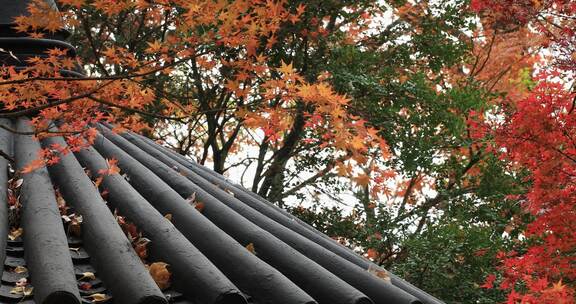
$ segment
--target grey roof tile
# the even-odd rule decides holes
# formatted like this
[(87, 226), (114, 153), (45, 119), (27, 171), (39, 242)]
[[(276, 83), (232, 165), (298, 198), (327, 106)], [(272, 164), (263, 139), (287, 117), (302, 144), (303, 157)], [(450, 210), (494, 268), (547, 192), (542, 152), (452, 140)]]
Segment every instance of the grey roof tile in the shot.
[[(22, 208), (21, 224), (24, 230), (22, 239), (4, 241), (2, 253), (6, 253), (5, 266), (0, 293), (0, 303), (17, 303), (23, 296), (9, 293), (20, 278), (28, 278), (34, 289), (34, 300), (38, 303), (76, 303), (89, 301), (92, 293), (102, 293), (110, 297), (108, 303), (290, 303), (350, 304), (355, 303), (442, 303), (436, 299), (360, 256), (286, 212), (220, 175), (134, 133), (114, 134), (107, 126), (101, 125), (94, 145), (75, 154), (68, 153), (55, 165), (24, 174), (20, 192)], [(157, 287), (114, 216), (115, 212), (129, 220), (151, 241), (148, 245), (149, 262), (160, 261), (168, 263), (172, 274), (172, 287), (162, 292)], [(39, 146), (66, 145), (64, 138), (52, 137), (37, 143), (28, 135), (15, 135), (0, 129), (0, 150), (13, 151), (18, 169), (36, 157)], [(65, 212), (83, 215), (81, 238), (73, 237), (61, 217), (54, 188), (71, 208)], [(92, 181), (99, 177), (95, 172), (107, 169), (107, 159), (117, 159), (122, 174), (103, 175), (99, 192)], [(25, 131), (29, 126), (26, 119), (20, 119), (14, 123), (18, 130)], [(9, 174), (0, 175), (0, 184), (7, 189)], [(78, 280), (88, 271), (97, 277), (88, 281)], [(203, 203), (202, 211), (186, 198), (192, 197)], [(8, 173), (9, 161), (1, 158), (0, 166)], [(14, 273), (17, 266), (25, 266), (29, 273)], [(379, 273), (390, 277), (383, 279), (375, 274)], [(5, 222), (1, 225), (8, 226), (7, 217), (4, 213)], [(250, 244), (254, 253), (245, 247)]]

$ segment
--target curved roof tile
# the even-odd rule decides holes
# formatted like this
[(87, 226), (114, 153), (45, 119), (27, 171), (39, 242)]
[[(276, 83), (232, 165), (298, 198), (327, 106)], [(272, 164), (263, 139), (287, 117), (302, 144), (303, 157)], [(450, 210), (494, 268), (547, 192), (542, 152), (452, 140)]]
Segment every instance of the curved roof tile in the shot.
[[(0, 250), (6, 257), (0, 292), (0, 303), (91, 303), (93, 294), (105, 295), (105, 303), (281, 303), (359, 304), (363, 303), (436, 304), (441, 302), (360, 256), (289, 214), (244, 188), (144, 137), (130, 132), (115, 134), (108, 126), (98, 125), (99, 133), (93, 146), (74, 154), (68, 153), (55, 165), (16, 177), (7, 158), (0, 158), (0, 186), (18, 193), (22, 207), (20, 218), (14, 219), (12, 208), (7, 208), (7, 196), (0, 196), (4, 203), (0, 211), (3, 236), (8, 235), (7, 227), (18, 221), (23, 230), (22, 236), (12, 233)], [(18, 170), (34, 158), (41, 146), (67, 145), (63, 138), (54, 137), (35, 142), (30, 135), (13, 134), (0, 129), (0, 149), (13, 157)], [(157, 287), (126, 233), (126, 227), (118, 224), (118, 216), (132, 223), (147, 241), (148, 263), (158, 261), (167, 263), (172, 274), (171, 287), (162, 291)], [(30, 295), (13, 291), (20, 278), (27, 278), (34, 289)], [(121, 174), (103, 175), (96, 173), (108, 169), (108, 159), (117, 159)], [(19, 131), (30, 131), (28, 121), (22, 118), (16, 121), (2, 120), (3, 125), (14, 124)], [(73, 220), (81, 216), (80, 234), (75, 233)], [(194, 204), (202, 201), (202, 209)]]

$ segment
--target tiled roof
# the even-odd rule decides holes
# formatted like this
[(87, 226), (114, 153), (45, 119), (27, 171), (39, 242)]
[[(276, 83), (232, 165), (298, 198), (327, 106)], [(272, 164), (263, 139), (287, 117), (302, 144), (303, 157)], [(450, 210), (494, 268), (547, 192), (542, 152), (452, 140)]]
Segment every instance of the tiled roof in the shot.
[[(438, 300), (367, 260), (267, 201), (218, 174), (135, 133), (113, 133), (108, 125), (98, 125), (99, 133), (93, 146), (76, 153), (63, 154), (58, 163), (23, 174), (17, 173), (38, 157), (39, 149), (67, 145), (63, 138), (51, 137), (38, 142), (29, 134), (34, 133), (26, 117), (15, 120), (0, 119), (0, 146), (0, 232), (0, 258), (5, 265), (0, 288), (0, 303), (74, 304), (81, 303), (150, 304), (161, 303), (200, 304), (234, 304), (238, 303), (273, 304), (407, 304), (411, 303), (440, 304)], [(14, 11), (0, 10), (0, 47), (8, 47), (20, 57), (40, 54), (45, 49), (56, 45), (73, 51), (72, 46), (59, 41), (66, 33), (41, 40), (13, 36), (7, 20), (21, 13), (20, 0), (0, 0), (0, 4)], [(152, 275), (155, 266), (167, 264), (171, 273), (170, 284), (159, 288)], [(110, 174), (110, 160), (116, 160), (121, 174)], [(0, 56), (3, 64), (19, 64), (6, 56)], [(17, 135), (5, 129), (17, 129)], [(145, 264), (153, 265), (149, 271)]]
[[(94, 146), (74, 154), (68, 153), (55, 165), (15, 177), (10, 176), (9, 161), (4, 158), (0, 159), (0, 185), (6, 188), (9, 183), (18, 194), (22, 210), (19, 218), (24, 237), (7, 241), (5, 267), (0, 290), (0, 303), (33, 303), (32, 299), (21, 302), (23, 293), (10, 293), (19, 279), (27, 276), (33, 288), (33, 299), (38, 303), (67, 303), (90, 302), (90, 293), (107, 294), (106, 303), (267, 303), (287, 304), (306, 303), (344, 304), (361, 303), (442, 303), (377, 266), (270, 203), (219, 175), (141, 136), (131, 133), (114, 134), (107, 126), (101, 125)], [(63, 138), (53, 137), (37, 142), (29, 135), (15, 135), (0, 129), (0, 149), (12, 155), (18, 171), (36, 158), (41, 147), (66, 146)], [(147, 262), (161, 261), (168, 264), (172, 273), (171, 288), (160, 291), (123, 230), (115, 213), (134, 224), (149, 242)], [(24, 133), (32, 131), (26, 118), (14, 122), (6, 120), (0, 122)], [(81, 238), (75, 238), (69, 218), (82, 215)], [(116, 160), (121, 174), (99, 175), (94, 173), (108, 170), (110, 158)], [(6, 229), (9, 211), (3, 202), (0, 219)], [(98, 176), (102, 178), (99, 191), (93, 182)], [(86, 273), (95, 273), (95, 278), (82, 278)], [(62, 198), (70, 208), (63, 208)]]

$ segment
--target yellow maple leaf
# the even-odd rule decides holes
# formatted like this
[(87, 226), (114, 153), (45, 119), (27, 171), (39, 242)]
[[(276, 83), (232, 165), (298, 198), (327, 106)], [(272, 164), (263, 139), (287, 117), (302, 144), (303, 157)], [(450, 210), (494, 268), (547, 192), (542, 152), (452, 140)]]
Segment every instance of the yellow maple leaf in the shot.
[(294, 71), (292, 63), (288, 64), (286, 64), (282, 59), (281, 66), (278, 70), (278, 71), (282, 73), (286, 76), (289, 76), (294, 74)]
[(355, 136), (352, 140), (350, 144), (354, 150), (360, 150), (364, 148), (365, 146), (364, 140), (363, 138), (359, 136)]
[(366, 173), (362, 173), (353, 178), (356, 183), (360, 186), (366, 186), (369, 184), (370, 180), (370, 179), (369, 175), (365, 174)]
[(158, 40), (153, 41), (155, 42), (147, 42), (148, 46), (149, 46), (146, 50), (147, 53), (151, 54), (158, 53), (162, 48), (163, 47), (160, 41)]

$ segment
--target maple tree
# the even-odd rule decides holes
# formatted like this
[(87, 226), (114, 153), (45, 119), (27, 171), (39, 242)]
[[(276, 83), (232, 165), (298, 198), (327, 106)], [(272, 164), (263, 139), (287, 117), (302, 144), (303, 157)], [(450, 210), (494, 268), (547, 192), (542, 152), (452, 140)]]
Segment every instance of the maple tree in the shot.
[(504, 119), (491, 125), (496, 142), (495, 147), (502, 158), (511, 161), (513, 171), (527, 169), (530, 175), (525, 179), (531, 183), (525, 194), (514, 197), (523, 207), (524, 212), (534, 217), (523, 230), (513, 251), (499, 253), (501, 274), (489, 275), (483, 287), (488, 288), (498, 287), (509, 291), (507, 303), (574, 303), (575, 297), (574, 249), (576, 237), (574, 223), (575, 208), (573, 187), (574, 151), (573, 135), (574, 131), (574, 94), (570, 73), (574, 71), (576, 57), (574, 51), (574, 15), (576, 4), (572, 1), (480, 1), (471, 2), (472, 9), (476, 11), (486, 20), (485, 25), (495, 31), (504, 32), (530, 32), (540, 36), (531, 47), (547, 51), (550, 55), (536, 57), (534, 61), (541, 71), (534, 76), (529, 75), (529, 84), (521, 94), (511, 94), (501, 99), (501, 114)]
[(560, 298), (566, 303), (573, 303), (574, 297), (574, 258), (571, 253), (576, 245), (574, 221), (576, 217), (574, 205), (573, 177), (574, 163), (574, 146), (572, 138), (574, 131), (574, 119), (570, 108), (573, 102), (573, 94), (566, 92), (560, 84), (544, 81), (535, 88), (530, 96), (515, 103), (515, 109), (511, 114), (511, 119), (501, 127), (498, 139), (501, 145), (507, 149), (506, 156), (516, 164), (530, 170), (530, 178), (532, 185), (527, 193), (518, 199), (524, 204), (524, 209), (536, 218), (529, 224), (524, 233), (525, 237), (530, 239), (529, 245), (521, 251), (513, 251), (501, 254), (503, 261), (502, 268), (504, 276), (499, 283), (500, 288), (511, 289), (508, 301), (534, 301), (542, 303), (560, 303)]
[[(64, 135), (73, 152), (91, 143), (96, 134), (94, 123), (109, 122), (115, 126), (143, 132), (222, 174), (239, 166), (252, 177), (249, 183), (253, 191), (284, 207), (285, 198), (310, 199), (320, 204), (311, 208), (290, 206), (290, 210), (379, 264), (399, 271), (419, 285), (455, 302), (477, 297), (488, 303), (502, 299), (502, 293), (474, 286), (494, 267), (492, 260), (499, 250), (506, 251), (499, 276), (489, 276), (483, 287), (498, 286), (511, 291), (509, 301), (550, 301), (573, 298), (574, 229), (569, 230), (575, 205), (571, 203), (572, 127), (573, 93), (557, 84), (532, 76), (535, 67), (551, 62), (556, 78), (575, 69), (573, 17), (575, 6), (571, 1), (505, 1), (483, 0), (442, 2), (238, 0), (234, 1), (134, 0), (107, 1), (59, 0), (60, 13), (50, 10), (42, 0), (30, 5), (30, 15), (17, 18), (17, 28), (24, 36), (53, 37), (64, 27), (71, 31), (70, 42), (77, 47), (77, 58), (66, 49), (50, 49), (45, 55), (23, 59), (28, 66), (20, 68), (8, 65), (0, 67), (3, 106), (0, 119), (32, 115), (37, 137)], [(340, 209), (320, 205), (326, 197), (333, 198), (351, 189), (358, 203), (347, 216)], [(43, 150), (39, 159), (24, 171), (55, 162), (62, 147), (54, 146)], [(484, 124), (499, 114), (506, 118), (504, 124)], [(100, 174), (117, 174), (115, 160), (108, 160), (110, 169)], [(466, 281), (466, 291), (454, 296), (452, 290)], [(553, 56), (541, 56), (543, 49), (551, 50)], [(530, 191), (518, 199), (527, 183)], [(532, 215), (536, 220), (524, 226)], [(560, 168), (567, 172), (552, 175)]]
[[(224, 172), (228, 155), (238, 151), (242, 145), (258, 145), (261, 152), (254, 184), (260, 184), (260, 193), (265, 196), (275, 196), (283, 184), (283, 172), (289, 160), (302, 149), (331, 147), (331, 160), (321, 172), (329, 172), (334, 166), (349, 163), (366, 163), (371, 152), (387, 149), (384, 140), (360, 118), (347, 111), (349, 99), (333, 90), (322, 71), (314, 69), (306, 57), (312, 52), (318, 53), (314, 60), (321, 60), (327, 51), (328, 37), (345, 34), (344, 28), (359, 28), (364, 19), (352, 18), (365, 13), (373, 3), (343, 4), (321, 10), (321, 16), (315, 16), (305, 9), (321, 3), (290, 3), (286, 1), (221, 1), (212, 3), (181, 1), (117, 1), (112, 4), (105, 1), (60, 1), (62, 13), (46, 14), (46, 3), (38, 1), (30, 7), (30, 15), (17, 18), (18, 29), (36, 37), (42, 37), (65, 26), (72, 31), (71, 41), (78, 46), (81, 63), (67, 58), (65, 50), (51, 50), (46, 58), (35, 57), (28, 60), (28, 68), (18, 70), (5, 66), (2, 74), (11, 80), (2, 83), (5, 87), (6, 111), (2, 117), (15, 117), (39, 111), (33, 122), (40, 134), (49, 133), (50, 121), (59, 121), (59, 132), (72, 134), (67, 138), (73, 149), (89, 143), (96, 133), (90, 126), (99, 121), (106, 121), (138, 131), (144, 131), (154, 124), (161, 129), (171, 129), (188, 134), (180, 148), (184, 154), (195, 148), (201, 164), (210, 158), (217, 172)], [(67, 77), (80, 63), (89, 75), (73, 79)], [(335, 23), (341, 14), (348, 9), (357, 10), (343, 22)], [(290, 57), (285, 51), (288, 47), (299, 51)], [(44, 159), (55, 158), (46, 150)], [(355, 172), (347, 172), (352, 179)]]

